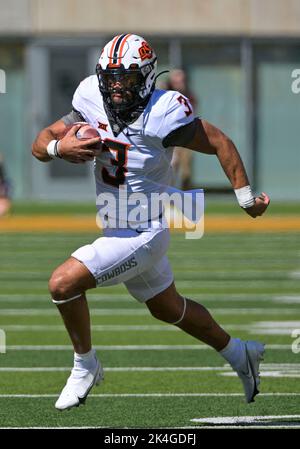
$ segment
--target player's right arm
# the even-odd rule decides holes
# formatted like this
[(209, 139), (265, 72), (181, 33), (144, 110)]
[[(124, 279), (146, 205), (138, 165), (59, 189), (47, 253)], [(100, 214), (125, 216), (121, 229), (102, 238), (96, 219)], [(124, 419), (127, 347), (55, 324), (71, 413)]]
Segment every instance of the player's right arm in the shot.
[(54, 140), (59, 140), (58, 149), (59, 157), (71, 163), (84, 163), (93, 160), (95, 154), (95, 150), (86, 147), (90, 145), (98, 143), (101, 139), (98, 137), (84, 140), (84, 143), (76, 137), (76, 133), (83, 124), (74, 124), (66, 134), (66, 131), (68, 127), (63, 120), (59, 120), (43, 129), (37, 136), (32, 145), (32, 155), (42, 162), (50, 162), (53, 158), (48, 153), (47, 148), (50, 142)]

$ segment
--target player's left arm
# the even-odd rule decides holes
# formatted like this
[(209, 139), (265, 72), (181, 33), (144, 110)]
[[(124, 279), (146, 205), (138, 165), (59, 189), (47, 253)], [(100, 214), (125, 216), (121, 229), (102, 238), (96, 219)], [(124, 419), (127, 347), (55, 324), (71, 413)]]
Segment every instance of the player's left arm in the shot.
[[(191, 129), (193, 125), (192, 137), (190, 141), (184, 142), (178, 137), (179, 145), (201, 153), (212, 155), (216, 155), (235, 192), (240, 205), (248, 214), (254, 218), (263, 214), (269, 205), (270, 200), (267, 194), (262, 193), (257, 197), (253, 196), (247, 174), (243, 163), (238, 151), (231, 139), (227, 136), (219, 129), (207, 121), (199, 119), (195, 119), (192, 125), (188, 125)], [(180, 136), (180, 130), (178, 130), (178, 136)]]

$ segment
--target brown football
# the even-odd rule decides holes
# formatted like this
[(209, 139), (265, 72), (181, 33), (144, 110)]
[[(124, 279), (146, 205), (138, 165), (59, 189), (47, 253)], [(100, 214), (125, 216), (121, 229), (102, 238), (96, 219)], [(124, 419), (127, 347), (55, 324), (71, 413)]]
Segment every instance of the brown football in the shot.
[[(79, 140), (85, 140), (97, 137), (100, 137), (100, 134), (97, 129), (88, 124), (87, 124), (85, 125), (84, 125), (77, 131), (76, 136)], [(102, 146), (101, 141), (98, 142), (98, 143), (90, 145), (86, 148), (98, 149), (96, 150), (101, 150)]]
[(88, 124), (86, 125), (84, 125), (77, 131), (76, 136), (78, 139), (83, 140), (99, 137), (100, 135), (97, 129)]
[[(83, 124), (76, 134), (77, 139), (81, 140), (85, 140), (97, 137), (101, 137), (99, 131), (95, 128), (88, 124)], [(61, 139), (68, 133), (71, 128), (80, 123), (75, 123), (71, 125), (67, 125), (63, 132), (63, 133), (57, 137)], [(101, 141), (99, 141), (99, 143), (94, 144), (88, 147), (96, 149), (101, 149)]]

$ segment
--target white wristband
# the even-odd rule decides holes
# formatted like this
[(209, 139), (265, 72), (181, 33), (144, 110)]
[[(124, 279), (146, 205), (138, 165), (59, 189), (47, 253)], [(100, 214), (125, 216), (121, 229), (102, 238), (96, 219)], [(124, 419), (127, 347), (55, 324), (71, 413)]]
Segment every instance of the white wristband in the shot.
[(57, 158), (61, 158), (60, 153), (59, 155), (58, 148), (59, 140), (51, 140), (47, 146), (47, 152), (48, 154), (52, 159)]
[(248, 185), (238, 189), (234, 189), (239, 205), (243, 208), (248, 208), (254, 205), (255, 203), (255, 199), (252, 193), (252, 191), (250, 185)]

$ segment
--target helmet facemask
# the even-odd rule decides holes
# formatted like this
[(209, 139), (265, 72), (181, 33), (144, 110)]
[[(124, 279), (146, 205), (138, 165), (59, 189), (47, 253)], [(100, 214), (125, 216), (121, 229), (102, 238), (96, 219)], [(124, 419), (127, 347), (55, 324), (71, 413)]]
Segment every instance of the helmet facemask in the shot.
[[(133, 64), (129, 69), (125, 69), (122, 65), (116, 68), (107, 68), (104, 71), (99, 63), (96, 67), (96, 73), (98, 78), (100, 91), (109, 107), (116, 112), (131, 111), (135, 109), (144, 102), (147, 96), (146, 85), (147, 69), (143, 68), (144, 76), (140, 67)], [(115, 95), (120, 95), (122, 98), (122, 102), (114, 101), (113, 96)]]

